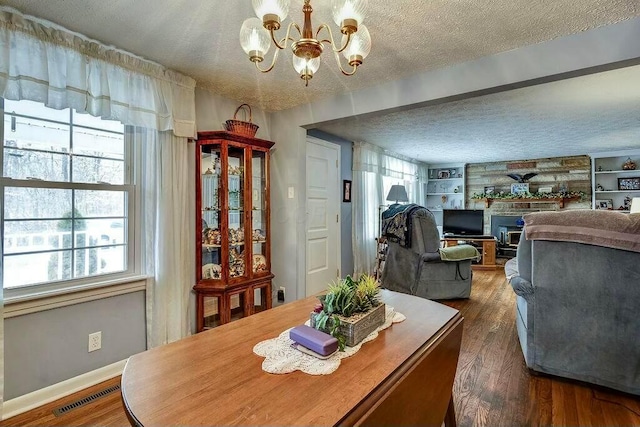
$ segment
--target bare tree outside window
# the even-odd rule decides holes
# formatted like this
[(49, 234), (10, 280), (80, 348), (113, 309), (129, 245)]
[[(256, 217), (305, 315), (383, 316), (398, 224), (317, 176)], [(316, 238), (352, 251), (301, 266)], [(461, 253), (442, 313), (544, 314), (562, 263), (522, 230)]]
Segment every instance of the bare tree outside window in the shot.
[(5, 101), (2, 161), (2, 190), (5, 198), (2, 210), (4, 226), (3, 273), (3, 287), (9, 288), (127, 271), (128, 247), (127, 237), (129, 198), (132, 188), (126, 176), (127, 164), (124, 125), (67, 110), (54, 110), (30, 101)]

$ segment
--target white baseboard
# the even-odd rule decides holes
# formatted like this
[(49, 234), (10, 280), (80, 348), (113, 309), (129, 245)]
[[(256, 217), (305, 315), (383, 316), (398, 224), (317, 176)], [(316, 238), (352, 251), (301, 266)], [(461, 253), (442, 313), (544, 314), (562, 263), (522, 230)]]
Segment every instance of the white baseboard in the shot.
[(6, 419), (33, 409), (51, 402), (122, 374), (125, 365), (127, 360), (123, 360), (69, 379), (4, 402), (2, 409), (2, 420)]

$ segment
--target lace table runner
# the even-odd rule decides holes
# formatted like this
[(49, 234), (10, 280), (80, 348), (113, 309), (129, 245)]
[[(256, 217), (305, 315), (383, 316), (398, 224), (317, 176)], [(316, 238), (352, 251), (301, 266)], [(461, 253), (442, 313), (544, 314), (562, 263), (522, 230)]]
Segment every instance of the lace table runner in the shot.
[[(342, 359), (354, 355), (364, 343), (374, 340), (378, 336), (378, 332), (389, 327), (394, 323), (403, 322), (407, 317), (394, 311), (393, 307), (386, 306), (385, 322), (362, 341), (353, 347), (346, 346), (344, 352), (338, 351), (327, 359), (320, 359), (304, 353), (291, 346), (295, 342), (289, 338), (290, 328), (284, 331), (276, 338), (263, 341), (255, 345), (253, 349), (254, 353), (265, 358), (262, 364), (262, 369), (266, 372), (276, 374), (285, 374), (299, 370), (310, 375), (329, 375), (339, 367)], [(304, 324), (309, 325), (309, 320)]]

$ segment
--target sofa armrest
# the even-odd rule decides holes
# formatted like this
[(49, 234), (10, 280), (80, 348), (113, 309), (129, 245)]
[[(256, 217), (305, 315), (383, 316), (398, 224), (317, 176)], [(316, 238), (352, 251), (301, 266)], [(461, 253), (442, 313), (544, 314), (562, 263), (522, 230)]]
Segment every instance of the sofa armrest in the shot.
[(516, 294), (523, 297), (527, 299), (528, 296), (533, 294), (534, 290), (532, 284), (527, 280), (519, 276), (515, 276), (510, 279), (510, 283), (513, 289)]
[(464, 244), (462, 245), (457, 245), (448, 247), (440, 248), (439, 251), (442, 261), (459, 261), (472, 259), (478, 261), (481, 256), (477, 249), (473, 245)]
[(420, 260), (422, 262), (440, 262), (441, 258), (439, 252), (426, 252), (422, 254), (421, 253)]

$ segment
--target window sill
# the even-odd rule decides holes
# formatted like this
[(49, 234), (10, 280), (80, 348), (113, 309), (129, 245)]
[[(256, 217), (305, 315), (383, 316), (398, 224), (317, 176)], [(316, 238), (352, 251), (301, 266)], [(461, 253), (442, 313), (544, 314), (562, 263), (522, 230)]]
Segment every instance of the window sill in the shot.
[(99, 282), (61, 289), (33, 293), (28, 295), (12, 297), (4, 299), (4, 319), (42, 311), (110, 297), (145, 290), (148, 277), (139, 275), (107, 281)]

